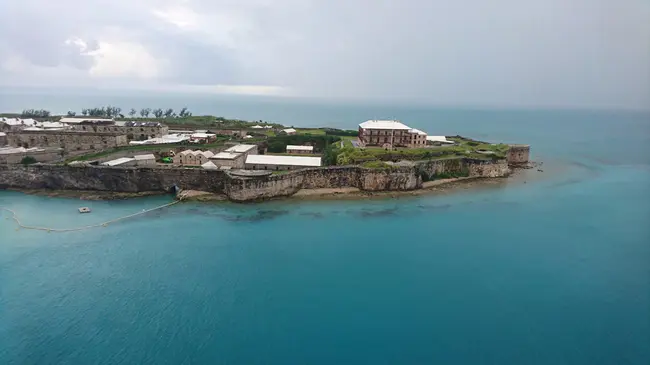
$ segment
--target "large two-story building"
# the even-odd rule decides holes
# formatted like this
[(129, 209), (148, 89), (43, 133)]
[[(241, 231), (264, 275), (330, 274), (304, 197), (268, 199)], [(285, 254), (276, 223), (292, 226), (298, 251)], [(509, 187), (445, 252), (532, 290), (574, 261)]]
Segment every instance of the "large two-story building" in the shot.
[(425, 147), (427, 134), (424, 132), (410, 127), (396, 120), (369, 120), (359, 124), (359, 141), (365, 145), (386, 147), (387, 148), (402, 147), (412, 148)]

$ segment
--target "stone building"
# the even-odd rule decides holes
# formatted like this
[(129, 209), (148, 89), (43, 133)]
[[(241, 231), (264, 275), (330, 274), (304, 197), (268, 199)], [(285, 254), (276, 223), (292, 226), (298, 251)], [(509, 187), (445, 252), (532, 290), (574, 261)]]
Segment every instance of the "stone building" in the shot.
[(119, 133), (107, 133), (84, 132), (65, 130), (24, 130), (20, 131), (7, 133), (7, 141), (10, 146), (30, 148), (31, 147), (57, 147), (69, 151), (92, 150), (118, 147), (128, 145), (128, 141), (126, 135)]
[(169, 130), (167, 126), (157, 122), (116, 121), (108, 120), (86, 120), (76, 123), (68, 123), (69, 129), (77, 131), (85, 131), (97, 133), (118, 133), (125, 134), (129, 140), (146, 140), (150, 138), (159, 138), (168, 134)]
[(246, 154), (242, 153), (224, 152), (220, 152), (211, 157), (210, 156), (210, 161), (214, 163), (217, 167), (222, 169), (224, 168), (243, 169), (245, 164)]
[(314, 148), (313, 146), (295, 145), (287, 145), (286, 147), (286, 151), (287, 153), (296, 154), (313, 154), (313, 150)]
[(173, 159), (173, 163), (177, 165), (194, 166), (199, 166), (211, 160), (209, 159), (215, 154), (210, 151), (191, 150), (187, 149), (175, 155)]
[(246, 156), (251, 155), (258, 154), (258, 150), (257, 145), (251, 144), (239, 144), (234, 146), (233, 146), (225, 150), (225, 152), (234, 153), (240, 153), (245, 155)]
[(359, 124), (359, 139), (364, 145), (385, 147), (386, 148), (403, 147), (412, 148), (425, 147), (427, 143), (427, 133), (410, 127), (396, 120), (370, 120), (363, 123)]
[(5, 146), (7, 144), (7, 140), (6, 133), (4, 132), (0, 132), (0, 147)]

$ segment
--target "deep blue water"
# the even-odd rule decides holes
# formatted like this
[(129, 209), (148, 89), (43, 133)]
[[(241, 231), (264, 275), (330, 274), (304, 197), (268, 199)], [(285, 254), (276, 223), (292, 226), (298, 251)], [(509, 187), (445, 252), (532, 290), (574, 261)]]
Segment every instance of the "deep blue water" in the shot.
[[(19, 230), (4, 212), (0, 223), (0, 364), (191, 364), (650, 364), (650, 114), (617, 112), (542, 111), (476, 111), (349, 106), (264, 106), (276, 110), (278, 120), (301, 126), (329, 124), (353, 128), (359, 121), (375, 117), (396, 117), (431, 134), (465, 134), (485, 139), (532, 144), (533, 158), (544, 162), (543, 173), (533, 170), (505, 183), (418, 197), (356, 201), (274, 202), (255, 205), (217, 204), (182, 204), (123, 223), (83, 232), (59, 233)], [(114, 202), (92, 202), (0, 192), (0, 205), (15, 209), (25, 224), (67, 227), (99, 222), (168, 202), (169, 196)], [(79, 216), (76, 207), (90, 205), (94, 213)], [(248, 118), (249, 108), (241, 108), (241, 117)]]

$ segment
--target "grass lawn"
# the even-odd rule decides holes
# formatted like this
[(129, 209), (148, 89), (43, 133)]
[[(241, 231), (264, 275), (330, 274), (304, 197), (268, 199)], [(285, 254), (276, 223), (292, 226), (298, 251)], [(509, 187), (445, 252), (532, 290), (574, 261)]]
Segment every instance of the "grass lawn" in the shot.
[(308, 129), (296, 128), (296, 133), (298, 134), (302, 134), (321, 135), (325, 135), (325, 131), (321, 129)]

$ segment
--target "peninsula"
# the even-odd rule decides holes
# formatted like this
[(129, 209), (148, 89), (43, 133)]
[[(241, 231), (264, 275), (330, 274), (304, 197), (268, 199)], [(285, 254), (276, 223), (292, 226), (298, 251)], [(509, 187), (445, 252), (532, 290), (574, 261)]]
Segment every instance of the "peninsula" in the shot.
[(108, 107), (83, 109), (79, 117), (72, 111), (65, 116), (54, 116), (46, 110), (27, 110), (19, 114), (0, 114), (0, 188), (33, 189), (53, 191), (92, 191), (103, 197), (173, 192), (188, 197), (187, 191), (209, 192), (237, 202), (255, 201), (295, 195), (304, 196), (315, 189), (337, 192), (353, 190), (363, 192), (412, 191), (459, 179), (508, 177), (512, 169), (528, 166), (530, 150), (529, 145), (489, 143), (457, 135), (449, 136), (432, 135), (396, 120), (370, 120), (361, 122), (355, 129), (344, 130), (333, 128), (301, 128), (263, 121), (247, 121), (208, 116), (194, 116), (185, 107), (177, 114), (171, 109), (131, 109), (126, 117), (118, 107)]

